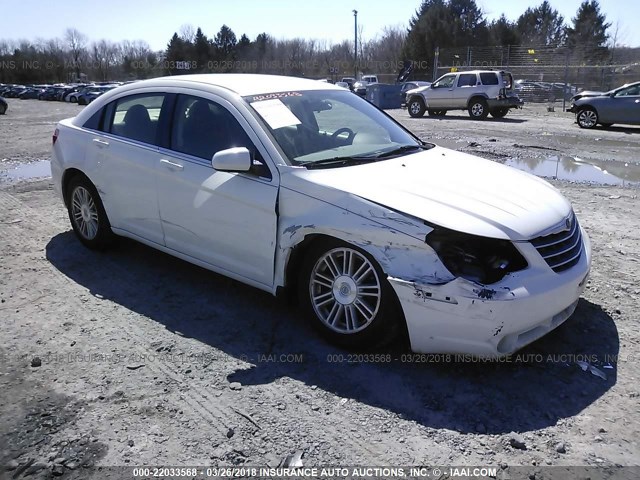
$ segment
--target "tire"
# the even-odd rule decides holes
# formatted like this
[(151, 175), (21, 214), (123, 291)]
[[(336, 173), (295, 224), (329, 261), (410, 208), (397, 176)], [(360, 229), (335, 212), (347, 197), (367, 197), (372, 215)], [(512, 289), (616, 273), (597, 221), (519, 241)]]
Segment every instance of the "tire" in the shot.
[(444, 116), (447, 114), (446, 110), (428, 110), (429, 117), (430, 116), (439, 117)]
[(501, 118), (505, 117), (509, 110), (508, 108), (497, 108), (499, 109), (495, 109), (490, 112), (493, 118)]
[(589, 129), (593, 128), (597, 125), (598, 121), (598, 116), (596, 110), (591, 107), (586, 107), (579, 110), (577, 114), (576, 118), (578, 125), (582, 128)]
[(469, 104), (468, 111), (471, 118), (477, 120), (481, 120), (486, 118), (488, 114), (488, 106), (486, 100), (482, 98), (472, 98)]
[(1, 106), (0, 104), (0, 115), (4, 115), (6, 112), (7, 107), (6, 106), (2, 104)]
[(67, 190), (67, 206), (70, 222), (76, 235), (83, 245), (93, 250), (102, 250), (112, 242), (113, 234), (104, 208), (98, 193), (93, 184), (85, 176), (76, 176), (70, 180)]
[(71, 97), (70, 98), (70, 102), (73, 103), (78, 103), (78, 101), (77, 97), (73, 96)]
[(411, 117), (416, 118), (423, 117), (426, 110), (426, 107), (422, 98), (418, 97), (412, 97), (409, 101), (407, 108)]
[(354, 246), (337, 240), (318, 242), (305, 257), (298, 284), (298, 293), (301, 307), (315, 329), (330, 342), (339, 346), (351, 349), (368, 349), (386, 344), (395, 339), (399, 331), (401, 316), (396, 295), (378, 264), (371, 256)]

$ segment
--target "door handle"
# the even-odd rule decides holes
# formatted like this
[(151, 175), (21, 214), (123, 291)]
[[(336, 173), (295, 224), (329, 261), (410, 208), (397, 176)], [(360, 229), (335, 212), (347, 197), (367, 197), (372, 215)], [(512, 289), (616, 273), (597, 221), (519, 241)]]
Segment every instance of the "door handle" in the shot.
[(161, 159), (160, 162), (162, 164), (173, 170), (183, 170), (183, 165), (176, 163), (166, 159)]
[(93, 141), (93, 143), (97, 146), (101, 148), (107, 147), (109, 146), (109, 142), (102, 140), (98, 138), (94, 138)]

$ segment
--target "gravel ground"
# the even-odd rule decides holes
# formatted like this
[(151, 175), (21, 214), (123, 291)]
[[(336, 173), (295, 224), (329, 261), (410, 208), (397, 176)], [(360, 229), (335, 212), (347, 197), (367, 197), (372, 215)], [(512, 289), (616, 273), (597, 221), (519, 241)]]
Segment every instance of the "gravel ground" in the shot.
[[(504, 363), (450, 362), (440, 356), (413, 357), (401, 346), (390, 347), (376, 358), (353, 355), (327, 345), (302, 321), (295, 308), (264, 293), (124, 239), (105, 254), (86, 250), (75, 240), (64, 209), (46, 180), (0, 183), (0, 470), (0, 478), (130, 478), (130, 471), (100, 470), (96, 466), (228, 465), (277, 466), (289, 455), (301, 452), (304, 465), (496, 466), (499, 478), (570, 478), (547, 466), (610, 467), (640, 465), (639, 314), (640, 211), (636, 189), (552, 181), (569, 198), (594, 244), (591, 279), (573, 317), (553, 332)], [(410, 119), (404, 110), (390, 112), (420, 137), (499, 160), (516, 156), (536, 159), (553, 154), (609, 162), (619, 168), (637, 161), (640, 128), (580, 131), (569, 114), (547, 112), (541, 106), (525, 108), (501, 121), (474, 122), (453, 114), (441, 119)], [(69, 104), (10, 100), (8, 115), (0, 118), (0, 156), (4, 167), (46, 158), (55, 122), (83, 108)], [(638, 469), (618, 478), (638, 478)]]

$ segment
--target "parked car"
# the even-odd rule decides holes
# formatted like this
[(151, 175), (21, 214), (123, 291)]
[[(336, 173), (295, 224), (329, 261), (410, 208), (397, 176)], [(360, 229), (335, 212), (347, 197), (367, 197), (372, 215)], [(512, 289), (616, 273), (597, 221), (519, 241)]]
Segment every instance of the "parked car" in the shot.
[(353, 84), (353, 92), (365, 98), (366, 94), (367, 88), (370, 84), (378, 83), (378, 79), (376, 75), (365, 75), (361, 77), (361, 80), (357, 81)]
[(0, 115), (1, 115), (5, 114), (8, 109), (8, 104), (6, 100), (2, 97), (0, 97)]
[(551, 84), (543, 84), (539, 82), (535, 82), (522, 80), (517, 80), (514, 86), (514, 90), (518, 97), (526, 101), (536, 103), (542, 102), (555, 101), (555, 95), (550, 85)]
[(423, 142), (375, 106), (340, 87), (307, 79), (264, 75), (212, 74), (176, 76), (148, 80), (114, 89), (100, 97), (74, 117), (60, 122), (54, 132), (51, 165), (53, 184), (66, 205), (73, 230), (82, 244), (90, 248), (106, 248), (114, 234), (129, 237), (185, 260), (274, 294), (289, 289), (297, 292), (302, 309), (316, 328), (333, 342), (348, 347), (369, 347), (388, 341), (406, 328), (414, 352), (462, 352), (492, 357), (509, 354), (556, 328), (572, 314), (585, 285), (591, 262), (590, 242), (566, 198), (545, 181), (507, 166)]
[(90, 90), (83, 94), (78, 97), (78, 105), (87, 105), (103, 94), (112, 89), (117, 87), (115, 85), (103, 85), (99, 86), (93, 86)]
[(25, 90), (27, 87), (24, 85), (12, 85), (7, 88), (6, 88), (2, 94), (5, 98), (17, 98), (20, 92)]
[(596, 96), (590, 96), (579, 99), (574, 102), (569, 110), (576, 114), (576, 120), (579, 126), (586, 129), (593, 128), (599, 124), (605, 127), (609, 127), (613, 124), (623, 124), (640, 125), (640, 82), (625, 85), (606, 93)]
[(349, 89), (351, 88), (347, 82), (343, 82), (339, 81), (341, 82), (336, 82), (335, 85), (342, 88)]
[(413, 90), (422, 87), (427, 87), (431, 85), (431, 82), (421, 81), (408, 81), (402, 83), (400, 95), (401, 95), (401, 104), (404, 105), (406, 104), (406, 100), (407, 94), (410, 90)]
[(27, 88), (18, 94), (18, 98), (21, 99), (37, 99), (39, 94), (44, 90), (41, 87), (37, 86), (33, 87), (31, 87)]
[(524, 103), (514, 92), (513, 87), (514, 82), (511, 73), (503, 71), (475, 70), (476, 71), (454, 72), (445, 74), (429, 86), (411, 90), (407, 94), (407, 106), (409, 113), (412, 117), (422, 117), (426, 111), (431, 116), (444, 116), (448, 110), (467, 110), (472, 119), (485, 119), (489, 113), (496, 118), (503, 118), (511, 108), (521, 108)]
[(353, 90), (353, 86), (356, 81), (355, 78), (351, 77), (344, 77), (340, 80), (348, 84), (350, 89)]
[(65, 97), (65, 101), (67, 101), (73, 103), (78, 103), (78, 101), (79, 97), (87, 93), (96, 87), (96, 86), (92, 84), (90, 85), (86, 85), (82, 87), (79, 88), (78, 91), (70, 93)]

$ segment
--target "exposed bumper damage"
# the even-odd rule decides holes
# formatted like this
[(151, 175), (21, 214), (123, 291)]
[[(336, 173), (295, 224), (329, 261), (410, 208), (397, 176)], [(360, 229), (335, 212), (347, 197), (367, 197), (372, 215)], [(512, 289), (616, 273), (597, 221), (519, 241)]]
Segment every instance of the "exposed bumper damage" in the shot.
[(389, 276), (388, 280), (397, 294), (406, 319), (412, 350), (421, 353), (461, 353), (478, 355), (484, 357), (497, 357), (510, 354), (543, 336), (560, 325), (573, 314), (585, 286), (590, 264), (589, 249), (587, 248), (579, 263), (569, 271), (556, 275), (555, 282), (549, 282), (549, 273), (537, 275), (533, 272), (509, 275), (502, 281), (490, 286), (482, 285), (460, 278), (438, 285)]

